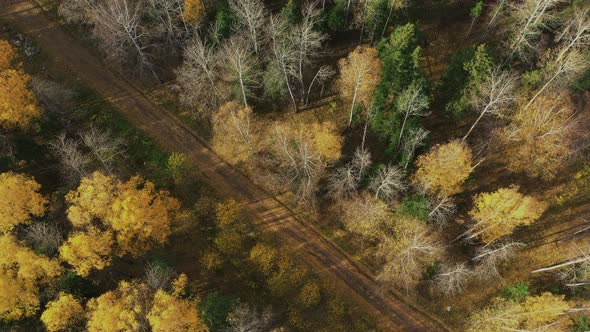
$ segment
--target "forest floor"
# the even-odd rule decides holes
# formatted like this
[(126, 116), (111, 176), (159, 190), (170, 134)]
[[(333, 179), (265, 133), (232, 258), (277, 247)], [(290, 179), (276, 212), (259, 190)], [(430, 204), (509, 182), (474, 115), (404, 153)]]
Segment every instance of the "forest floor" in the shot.
[(210, 149), (202, 139), (167, 111), (156, 105), (124, 78), (107, 69), (98, 59), (60, 28), (58, 24), (45, 16), (42, 10), (29, 1), (2, 1), (0, 15), (12, 23), (25, 34), (32, 38), (54, 60), (54, 64), (82, 80), (117, 108), (136, 126), (150, 135), (167, 150), (186, 154), (192, 163), (213, 186), (223, 193), (238, 197), (253, 214), (260, 227), (274, 233), (292, 249), (294, 254), (304, 258), (314, 267), (317, 274), (332, 281), (375, 318), (382, 330), (436, 331), (448, 329), (436, 318), (416, 306), (399, 294), (390, 291), (385, 295), (383, 289), (374, 279), (374, 275), (348, 255), (308, 223), (266, 191), (226, 163)]

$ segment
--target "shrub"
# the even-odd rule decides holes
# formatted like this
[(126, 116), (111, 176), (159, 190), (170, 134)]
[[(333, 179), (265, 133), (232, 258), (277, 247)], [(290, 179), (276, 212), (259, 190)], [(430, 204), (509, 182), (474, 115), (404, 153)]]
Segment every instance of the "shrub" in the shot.
[(519, 282), (519, 283), (502, 288), (500, 292), (500, 297), (501, 297), (507, 300), (515, 301), (520, 302), (524, 300), (529, 294), (529, 289), (527, 285), (523, 282)]

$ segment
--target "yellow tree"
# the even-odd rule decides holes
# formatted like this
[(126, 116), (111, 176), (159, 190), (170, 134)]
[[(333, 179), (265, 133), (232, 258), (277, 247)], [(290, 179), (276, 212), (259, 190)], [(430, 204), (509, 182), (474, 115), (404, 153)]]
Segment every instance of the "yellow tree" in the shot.
[(374, 48), (362, 46), (358, 46), (355, 50), (350, 53), (348, 57), (339, 61), (340, 77), (337, 84), (340, 95), (346, 100), (351, 100), (349, 126), (351, 125), (355, 106), (359, 104), (364, 107), (368, 107), (376, 87), (380, 80), (381, 66), (377, 51)]
[(12, 235), (6, 234), (0, 236), (0, 290), (0, 320), (18, 320), (23, 318), (32, 316), (39, 308), (39, 286), (46, 286), (56, 277), (62, 272), (61, 267), (57, 261), (46, 257), (35, 254), (31, 249), (20, 245)]
[(147, 285), (135, 282), (121, 281), (116, 290), (110, 291), (103, 294), (97, 298), (90, 300), (87, 304), (87, 318), (88, 316), (87, 329), (90, 332), (132, 331), (139, 331), (147, 328), (143, 322), (147, 313), (149, 304), (151, 300), (150, 291)]
[(203, 5), (202, 0), (184, 0), (183, 14), (184, 20), (188, 23), (195, 25), (199, 25), (202, 21), (205, 15), (205, 9)]
[(8, 41), (0, 39), (0, 70), (3, 70), (9, 68), (16, 57), (17, 53), (16, 51)]
[(339, 134), (335, 123), (330, 121), (326, 121), (324, 122), (314, 123), (302, 129), (305, 134), (315, 149), (323, 159), (330, 163), (332, 163), (340, 159), (343, 141), (343, 137)]
[(454, 140), (446, 144), (434, 146), (427, 154), (419, 156), (416, 162), (417, 170), (412, 179), (413, 183), (429, 194), (437, 194), (443, 196), (447, 196), (455, 194), (461, 191), (462, 184), (469, 176), (472, 170), (472, 154), (471, 150), (467, 144), (459, 140)]
[(15, 226), (22, 223), (29, 224), (32, 216), (40, 217), (44, 214), (47, 201), (39, 192), (41, 186), (31, 177), (24, 175), (10, 172), (0, 174), (0, 232), (8, 232)]
[(229, 162), (233, 164), (248, 160), (255, 151), (255, 139), (252, 126), (252, 109), (248, 107), (244, 107), (234, 101), (223, 104), (214, 115), (212, 120), (213, 124), (213, 139), (212, 143), (215, 150)]
[(152, 307), (147, 317), (153, 332), (183, 331), (190, 332), (205, 332), (209, 330), (199, 316), (198, 305), (198, 300), (185, 299), (181, 298), (175, 294), (170, 294), (162, 290), (158, 290), (155, 294)]
[(18, 69), (5, 69), (0, 71), (0, 126), (6, 129), (21, 128), (27, 128), (32, 120), (39, 117), (41, 113), (35, 97), (28, 87), (32, 78), (22, 70)]
[(552, 178), (564, 167), (568, 159), (573, 153), (573, 146), (577, 135), (574, 107), (569, 99), (550, 94), (538, 98), (528, 107), (523, 106), (513, 115), (510, 125), (497, 131), (498, 136), (505, 149), (504, 155), (506, 159), (508, 169), (515, 172), (523, 172), (532, 177)]
[(564, 299), (564, 295), (554, 295), (550, 293), (544, 293), (539, 296), (528, 297), (523, 302), (511, 301), (499, 298), (493, 299), (492, 304), (480, 311), (475, 313), (468, 318), (466, 330), (472, 332), (486, 331), (491, 332), (514, 331), (532, 331), (537, 330), (553, 322), (562, 314), (569, 309), (569, 305)]
[(84, 318), (84, 310), (81, 304), (71, 295), (66, 293), (60, 292), (59, 297), (55, 300), (48, 302), (45, 310), (41, 316), (41, 320), (49, 332), (53, 332), (71, 330), (75, 329), (80, 324)]
[(474, 206), (469, 215), (475, 222), (465, 234), (467, 239), (478, 238), (486, 243), (490, 243), (504, 236), (511, 234), (516, 227), (522, 225), (530, 225), (540, 217), (547, 208), (546, 204), (532, 197), (524, 195), (518, 192), (518, 187), (514, 187), (503, 188), (491, 193), (483, 193), (476, 196)]
[(101, 231), (96, 228), (92, 227), (87, 231), (79, 231), (70, 236), (66, 242), (60, 247), (59, 251), (61, 259), (73, 266), (78, 275), (85, 277), (93, 270), (99, 270), (103, 269), (111, 264), (111, 259), (113, 248), (113, 235), (111, 231)]
[(127, 182), (117, 184), (117, 193), (105, 221), (115, 230), (115, 234), (119, 248), (119, 256), (130, 254), (136, 256), (146, 251), (153, 245), (162, 245), (167, 241), (171, 231), (171, 224), (176, 213), (181, 208), (178, 200), (169, 196), (168, 192), (163, 190), (157, 191), (154, 184), (139, 177), (133, 177)]
[(72, 191), (66, 195), (66, 201), (71, 205), (68, 209), (68, 218), (75, 227), (84, 227), (90, 225), (95, 218), (102, 220), (106, 218), (116, 194), (116, 185), (117, 181), (112, 177), (99, 172), (94, 172), (93, 174), (81, 180), (80, 184), (76, 190)]

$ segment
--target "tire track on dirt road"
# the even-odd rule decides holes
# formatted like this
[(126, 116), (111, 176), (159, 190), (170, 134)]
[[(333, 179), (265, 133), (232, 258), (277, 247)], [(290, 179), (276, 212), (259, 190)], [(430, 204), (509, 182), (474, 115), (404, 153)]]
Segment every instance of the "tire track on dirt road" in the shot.
[(165, 150), (185, 153), (192, 163), (214, 187), (224, 193), (239, 198), (265, 228), (273, 232), (291, 248), (297, 248), (297, 254), (303, 256), (318, 274), (333, 281), (343, 292), (375, 318), (382, 331), (448, 331), (444, 324), (397, 293), (383, 294), (372, 273), (352, 258), (334, 243), (325, 237), (310, 223), (304, 220), (265, 190), (255, 184), (240, 172), (230, 166), (211, 150), (203, 140), (173, 115), (151, 101), (123, 77), (109, 70), (94, 56), (70, 36), (56, 23), (31, 2), (24, 0), (0, 0), (0, 17), (9, 21), (19, 30), (33, 39), (52, 59), (55, 65), (74, 74), (122, 112), (131, 123), (155, 139)]

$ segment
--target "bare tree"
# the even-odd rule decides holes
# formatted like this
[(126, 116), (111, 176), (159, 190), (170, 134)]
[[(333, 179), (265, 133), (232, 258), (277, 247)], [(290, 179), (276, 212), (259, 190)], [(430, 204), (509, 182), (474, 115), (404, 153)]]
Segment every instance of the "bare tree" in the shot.
[(463, 138), (464, 142), (482, 118), (486, 115), (498, 115), (502, 109), (509, 106), (515, 99), (515, 93), (517, 78), (513, 73), (496, 68), (490, 72), (489, 76), (476, 88), (476, 92), (471, 97), (471, 103), (479, 112), (479, 116)]
[(416, 117), (422, 117), (428, 115), (427, 109), (429, 105), (429, 101), (428, 97), (423, 90), (422, 84), (412, 84), (405, 90), (400, 95), (397, 100), (397, 105), (399, 112), (403, 115), (403, 119), (398, 140), (398, 148), (402, 141), (402, 139), (406, 123), (409, 117), (415, 116)]
[(278, 126), (274, 128), (274, 143), (273, 147), (278, 158), (282, 170), (280, 175), (285, 183), (294, 187), (297, 196), (300, 202), (305, 203), (309, 203), (313, 198), (319, 179), (325, 168), (325, 164), (318, 152), (314, 150), (312, 144), (304, 138), (302, 132), (294, 133), (290, 132), (286, 129)]
[(498, 18), (502, 12), (507, 6), (507, 4), (508, 0), (498, 0), (495, 5), (491, 16), (488, 22), (487, 27), (489, 29), (494, 26), (495, 26), (498, 20)]
[(556, 19), (549, 11), (564, 0), (527, 0), (513, 6), (512, 17), (516, 23), (512, 29), (513, 34), (509, 40), (510, 42), (509, 47), (511, 50), (511, 56), (518, 55), (525, 60), (530, 51), (537, 51), (537, 43), (543, 29), (547, 27), (548, 23)]
[(237, 31), (244, 31), (245, 28), (248, 32), (248, 35), (255, 53), (258, 54), (259, 50), (259, 45), (263, 31), (263, 28), (265, 24), (266, 12), (263, 1), (259, 0), (230, 0), (229, 4), (236, 18), (236, 25), (235, 27)]
[(8, 135), (4, 135), (0, 132), (0, 158), (8, 158), (12, 160), (14, 159), (16, 152), (16, 148), (12, 141)]
[(406, 161), (404, 165), (404, 169), (408, 169), (407, 168), (410, 162), (413, 158), (415, 154), (417, 149), (425, 145), (426, 140), (430, 132), (422, 128), (412, 129), (407, 136), (403, 139), (401, 148), (404, 153), (406, 157)]
[(568, 20), (556, 37), (556, 41), (562, 44), (562, 45), (556, 58), (556, 62), (560, 62), (572, 48), (573, 50), (583, 51), (590, 46), (590, 8), (587, 7), (582, 9), (575, 11), (573, 17)]
[(226, 80), (239, 86), (242, 101), (244, 106), (248, 107), (247, 99), (253, 96), (252, 90), (258, 83), (258, 76), (256, 59), (252, 54), (250, 49), (246, 44), (243, 37), (236, 35), (229, 39), (225, 44), (223, 49), (224, 59), (226, 62)]
[(387, 165), (387, 166), (380, 168), (377, 174), (371, 181), (369, 188), (375, 193), (375, 197), (383, 200), (387, 202), (391, 202), (395, 200), (401, 192), (405, 191), (407, 185), (404, 180), (404, 174), (402, 169), (393, 165)]
[(60, 170), (64, 177), (73, 184), (88, 174), (89, 168), (92, 161), (90, 157), (81, 150), (79, 141), (73, 139), (67, 138), (65, 133), (62, 133), (49, 143), (49, 147), (59, 160)]
[(546, 82), (529, 101), (525, 108), (527, 108), (549, 87), (555, 84), (559, 84), (562, 86), (566, 86), (586, 70), (590, 66), (590, 61), (586, 55), (580, 51), (575, 49), (570, 49), (570, 51), (563, 53), (562, 51), (558, 51), (556, 58), (548, 64), (544, 76), (546, 76)]
[(271, 15), (269, 18), (268, 31), (268, 35), (271, 42), (272, 49), (272, 53), (277, 66), (281, 71), (294, 109), (297, 109), (298, 106), (295, 100), (293, 89), (290, 83), (290, 79), (297, 76), (296, 62), (297, 60), (297, 55), (294, 44), (290, 35), (290, 27), (286, 18), (281, 15)]
[(61, 233), (58, 227), (54, 223), (42, 222), (36, 222), (27, 227), (23, 234), (25, 239), (37, 252), (42, 252), (48, 255), (53, 255), (57, 252), (63, 241)]
[(67, 115), (64, 113), (69, 113), (71, 107), (73, 107), (73, 100), (75, 96), (75, 93), (61, 84), (38, 77), (33, 77), (31, 81), (31, 88), (37, 98), (45, 107), (49, 111), (62, 115)]
[(590, 250), (588, 249), (583, 250), (582, 248), (577, 250), (581, 252), (580, 256), (573, 258), (561, 263), (546, 267), (534, 270), (530, 273), (537, 273), (550, 271), (560, 269), (566, 268), (578, 264), (585, 264), (590, 262)]
[(388, 3), (389, 10), (381, 35), (381, 39), (384, 36), (390, 21), (394, 10), (399, 10), (407, 8), (409, 5), (409, 0), (389, 0)]
[(130, 3), (130, 0), (110, 0), (101, 2), (96, 5), (91, 7), (90, 17), (94, 27), (94, 36), (100, 41), (103, 51), (109, 60), (119, 65), (122, 65), (131, 58), (136, 62), (141, 72), (148, 70), (157, 77), (153, 70), (150, 56), (148, 50), (151, 46), (148, 42), (148, 36), (141, 23), (142, 7), (141, 2)]
[(475, 273), (479, 279), (487, 280), (495, 278), (501, 279), (501, 275), (499, 271), (499, 267), (510, 260), (520, 248), (524, 247), (523, 243), (506, 240), (493, 245), (480, 247), (476, 252), (476, 255), (471, 259), (476, 262)]
[(306, 106), (309, 102), (309, 97), (312, 91), (312, 89), (316, 83), (323, 86), (325, 82), (326, 82), (336, 74), (335, 70), (331, 67), (333, 66), (325, 65), (319, 68), (313, 78), (309, 85), (305, 98), (305, 104)]
[(309, 2), (303, 6), (302, 12), (303, 17), (301, 22), (294, 28), (292, 38), (294, 45), (297, 60), (297, 75), (301, 88), (301, 102), (305, 102), (305, 96), (304, 69), (312, 63), (314, 58), (318, 56), (323, 43), (327, 37), (324, 33), (320, 32), (317, 28), (318, 23), (321, 21), (321, 10), (317, 9), (317, 2)]
[(92, 124), (88, 130), (80, 134), (80, 137), (82, 141), (90, 150), (94, 156), (103, 166), (108, 173), (112, 172), (112, 166), (116, 157), (124, 154), (124, 150), (123, 146), (124, 142), (121, 138), (113, 135), (110, 130), (106, 129), (102, 130), (98, 129)]
[(180, 98), (182, 103), (197, 109), (197, 113), (209, 115), (211, 111), (217, 108), (220, 102), (224, 100), (226, 93), (220, 91), (219, 82), (220, 78), (219, 55), (214, 49), (206, 45), (198, 35), (193, 38), (184, 51), (184, 61), (182, 66), (176, 71), (177, 81), (181, 88)]
[(460, 263), (454, 265), (444, 264), (441, 268), (441, 272), (434, 278), (434, 288), (445, 295), (450, 296), (458, 295), (463, 292), (467, 284), (473, 276), (473, 271), (470, 270), (465, 263)]
[(186, 22), (184, 15), (184, 0), (144, 0), (152, 10), (150, 12), (152, 17), (157, 21), (150, 24), (150, 29), (162, 36), (167, 44), (172, 44), (180, 47), (185, 38), (191, 34), (191, 25)]
[(452, 198), (448, 196), (435, 196), (429, 200), (430, 207), (430, 211), (427, 217), (429, 222), (434, 225), (442, 229), (456, 213), (456, 206)]
[(89, 17), (89, 9), (97, 3), (93, 0), (65, 0), (61, 1), (58, 7), (58, 14), (68, 23), (77, 23), (88, 24), (90, 20)]
[(229, 325), (224, 331), (229, 332), (265, 332), (271, 330), (273, 318), (272, 312), (270, 308), (266, 308), (261, 311), (257, 310), (255, 306), (249, 304), (241, 303), (235, 307), (229, 314), (227, 318)]
[(170, 284), (170, 282), (176, 275), (175, 271), (171, 267), (161, 264), (150, 262), (147, 265), (145, 273), (145, 280), (148, 285), (155, 291), (161, 289), (166, 289)]
[(372, 165), (372, 161), (370, 152), (366, 149), (357, 147), (355, 150), (351, 164), (355, 169), (359, 178), (359, 182), (364, 177), (368, 169)]
[(336, 170), (329, 179), (327, 187), (329, 195), (334, 199), (339, 200), (345, 198), (349, 198), (356, 192), (359, 185), (368, 168), (372, 164), (370, 153), (364, 149), (357, 148), (351, 161), (345, 165), (336, 169)]

